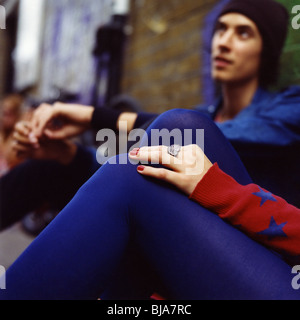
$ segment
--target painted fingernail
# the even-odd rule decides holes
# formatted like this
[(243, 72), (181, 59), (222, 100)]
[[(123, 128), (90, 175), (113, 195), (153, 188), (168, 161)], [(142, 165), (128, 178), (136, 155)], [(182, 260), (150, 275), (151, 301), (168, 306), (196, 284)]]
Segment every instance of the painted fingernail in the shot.
[(132, 156), (137, 156), (139, 153), (140, 149), (136, 148), (134, 149), (130, 152), (131, 157)]
[(145, 167), (143, 166), (138, 166), (137, 170), (140, 172), (143, 172), (145, 169)]

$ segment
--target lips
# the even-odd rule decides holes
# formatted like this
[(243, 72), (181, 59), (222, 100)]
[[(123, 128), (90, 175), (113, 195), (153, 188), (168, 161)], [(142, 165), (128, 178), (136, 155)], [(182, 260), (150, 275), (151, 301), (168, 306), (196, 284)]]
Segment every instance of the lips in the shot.
[(216, 56), (218, 57), (214, 58), (214, 63), (216, 67), (225, 67), (229, 65), (233, 64), (233, 61), (225, 58), (221, 56)]

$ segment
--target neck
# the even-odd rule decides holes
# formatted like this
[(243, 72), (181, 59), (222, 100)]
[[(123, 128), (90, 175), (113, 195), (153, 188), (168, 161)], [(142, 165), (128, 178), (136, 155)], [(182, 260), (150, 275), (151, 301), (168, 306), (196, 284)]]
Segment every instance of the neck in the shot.
[(251, 103), (256, 92), (258, 87), (258, 80), (257, 79), (243, 83), (235, 84), (237, 83), (227, 83), (222, 85), (223, 103), (221, 113), (224, 120), (228, 120), (232, 119), (236, 116)]

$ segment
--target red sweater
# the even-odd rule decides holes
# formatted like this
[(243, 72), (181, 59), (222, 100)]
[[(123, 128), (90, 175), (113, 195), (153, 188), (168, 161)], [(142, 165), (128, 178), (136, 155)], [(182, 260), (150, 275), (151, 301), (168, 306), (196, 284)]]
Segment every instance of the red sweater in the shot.
[(215, 164), (208, 172), (200, 182), (189, 199), (194, 200), (203, 206), (216, 213), (223, 219), (227, 221), (232, 225), (237, 227), (249, 236), (265, 245), (273, 250), (292, 258), (293, 262), (300, 261), (300, 210), (289, 204), (281, 198), (276, 196), (254, 184), (243, 186), (226, 174)]

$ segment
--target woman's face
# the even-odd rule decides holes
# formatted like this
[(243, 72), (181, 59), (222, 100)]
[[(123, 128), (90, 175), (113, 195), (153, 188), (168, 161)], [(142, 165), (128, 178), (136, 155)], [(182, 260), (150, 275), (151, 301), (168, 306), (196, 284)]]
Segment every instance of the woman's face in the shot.
[(237, 13), (229, 13), (220, 17), (218, 21), (217, 26), (212, 42), (212, 75), (213, 79), (222, 83), (234, 83), (250, 81), (254, 79), (258, 80), (263, 46), (263, 41), (260, 33), (254, 22), (245, 16)]

